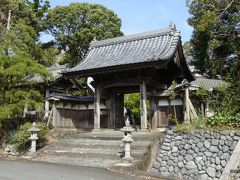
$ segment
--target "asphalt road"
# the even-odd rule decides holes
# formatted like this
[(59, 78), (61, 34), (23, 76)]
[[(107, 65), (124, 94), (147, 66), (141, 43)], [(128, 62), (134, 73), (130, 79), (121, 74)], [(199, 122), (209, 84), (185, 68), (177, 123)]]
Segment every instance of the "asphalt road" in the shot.
[(136, 180), (141, 178), (129, 176), (123, 174), (119, 174), (107, 171), (107, 170), (99, 168), (83, 167), (67, 165), (54, 164), (48, 163), (37, 162), (27, 161), (12, 161), (0, 160), (0, 180)]

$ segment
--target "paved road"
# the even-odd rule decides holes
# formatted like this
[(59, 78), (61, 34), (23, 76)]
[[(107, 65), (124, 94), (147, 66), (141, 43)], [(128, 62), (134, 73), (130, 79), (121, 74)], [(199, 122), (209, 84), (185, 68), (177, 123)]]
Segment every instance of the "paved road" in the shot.
[(118, 174), (110, 172), (104, 169), (87, 167), (83, 167), (67, 165), (52, 164), (48, 163), (43, 163), (27, 161), (12, 161), (0, 160), (0, 180), (127, 180), (134, 180), (141, 179), (135, 177), (129, 176), (122, 174)]

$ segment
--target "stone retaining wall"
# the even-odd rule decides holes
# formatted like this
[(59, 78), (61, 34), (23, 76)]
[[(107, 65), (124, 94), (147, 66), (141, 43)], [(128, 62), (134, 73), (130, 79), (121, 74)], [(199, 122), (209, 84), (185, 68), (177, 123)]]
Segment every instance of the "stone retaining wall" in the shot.
[(159, 173), (165, 176), (173, 176), (179, 179), (191, 179), (198, 180), (219, 179), (238, 141), (240, 137), (240, 132), (205, 132), (201, 131), (184, 133), (175, 133), (171, 131), (167, 131), (163, 144), (161, 145), (152, 168), (153, 173)]

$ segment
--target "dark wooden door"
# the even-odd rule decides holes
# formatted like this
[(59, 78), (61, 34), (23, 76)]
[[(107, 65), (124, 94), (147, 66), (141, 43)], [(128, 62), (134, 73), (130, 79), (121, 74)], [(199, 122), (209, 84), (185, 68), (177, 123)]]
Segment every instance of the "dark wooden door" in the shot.
[(168, 107), (164, 106), (163, 107), (159, 107), (158, 116), (158, 123), (157, 123), (158, 125), (156, 126), (160, 127), (164, 127), (168, 126), (169, 122), (169, 115), (168, 111), (169, 113)]

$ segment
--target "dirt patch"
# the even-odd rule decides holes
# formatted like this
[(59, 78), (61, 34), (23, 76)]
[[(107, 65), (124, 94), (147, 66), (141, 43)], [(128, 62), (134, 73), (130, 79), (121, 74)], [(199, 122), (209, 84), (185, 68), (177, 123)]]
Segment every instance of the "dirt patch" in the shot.
[(57, 134), (52, 131), (48, 132), (44, 137), (44, 138), (48, 143), (46, 144), (50, 144), (49, 143), (58, 139), (58, 136), (56, 135)]

